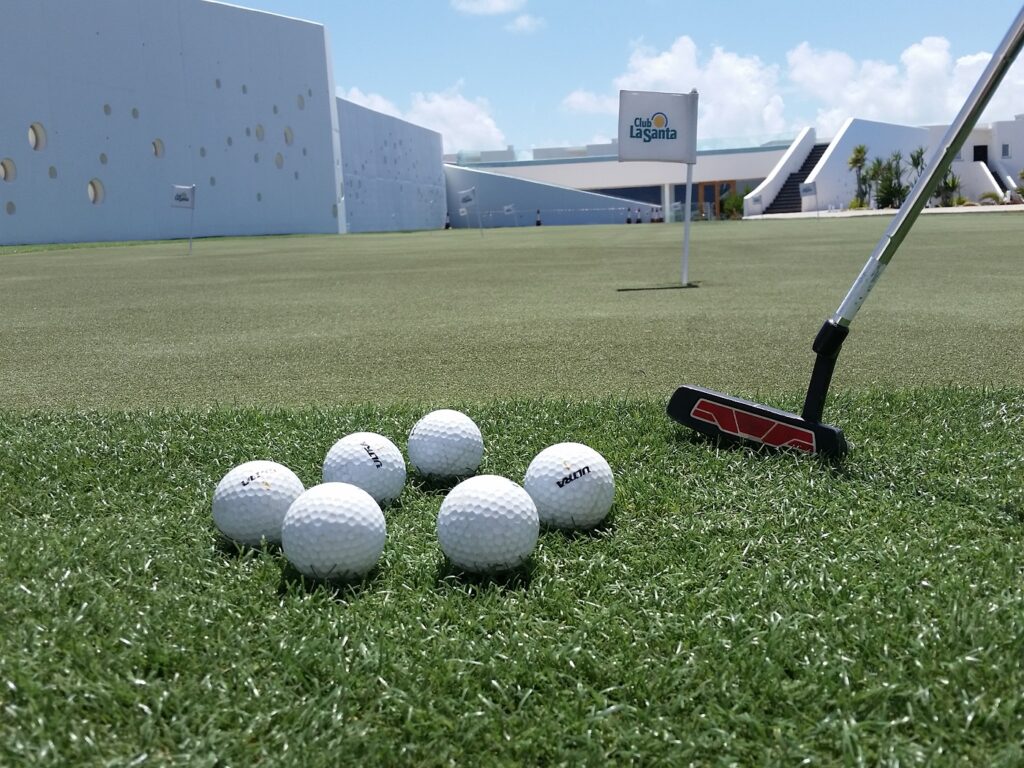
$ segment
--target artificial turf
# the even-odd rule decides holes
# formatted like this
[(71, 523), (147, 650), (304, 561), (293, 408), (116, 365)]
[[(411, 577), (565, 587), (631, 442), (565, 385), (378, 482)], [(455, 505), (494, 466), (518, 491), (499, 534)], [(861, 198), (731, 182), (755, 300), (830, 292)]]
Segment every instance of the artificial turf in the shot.
[[(204, 259), (188, 262), (168, 244), (0, 256), (3, 409), (0, 417), (0, 764), (68, 765), (907, 764), (1020, 765), (1024, 757), (1024, 393), (1012, 335), (1019, 336), (1020, 254), (1011, 248), (1014, 216), (923, 217), (855, 324), (825, 416), (845, 429), (854, 449), (842, 464), (713, 445), (672, 424), (663, 413), (672, 386), (685, 378), (798, 409), (810, 362), (807, 346), (884, 227), (881, 221), (709, 224), (696, 230), (692, 275), (701, 289), (616, 293), (613, 287), (671, 282), (677, 227), (407, 235), (203, 242)], [(404, 448), (409, 428), (427, 409), (462, 408), (480, 424), (487, 448), (481, 470), (520, 480), (534, 453), (555, 441), (581, 440), (603, 453), (616, 473), (616, 502), (608, 522), (589, 536), (544, 532), (528, 566), (500, 579), (469, 577), (445, 564), (433, 526), (446, 489), (412, 475), (400, 502), (387, 510), (388, 539), (379, 568), (365, 581), (339, 588), (305, 583), (274, 548), (238, 550), (220, 539), (209, 515), (213, 487), (230, 466), (256, 457), (285, 462), (310, 486), (332, 441), (353, 430), (379, 431)], [(700, 318), (717, 321), (717, 332), (677, 334)], [(419, 248), (442, 274), (436, 276), (409, 251)]]

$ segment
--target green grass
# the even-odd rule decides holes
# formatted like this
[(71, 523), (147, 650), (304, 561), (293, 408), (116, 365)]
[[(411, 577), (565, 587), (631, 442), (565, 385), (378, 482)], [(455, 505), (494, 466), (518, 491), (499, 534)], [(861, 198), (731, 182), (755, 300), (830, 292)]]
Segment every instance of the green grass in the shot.
[[(810, 344), (823, 319), (833, 312), (887, 224), (882, 218), (835, 221), (733, 222), (694, 226), (691, 272), (700, 289), (620, 292), (615, 288), (678, 284), (681, 226), (513, 229), (392, 235), (215, 240), (199, 242), (191, 259), (181, 243), (20, 254), (0, 257), (0, 391), (7, 407), (151, 407), (256, 403), (274, 405), (546, 396), (664, 395), (684, 380), (760, 397), (805, 387), (811, 364)], [(1019, 336), (1024, 277), (1016, 215), (924, 216), (908, 238), (855, 324), (835, 380), (838, 388), (921, 386), (936, 383), (993, 384), (1024, 381), (1024, 357), (1007, 337)]]
[[(825, 415), (845, 429), (854, 449), (842, 464), (715, 446), (674, 425), (663, 413), (670, 389), (685, 379), (798, 409), (811, 362), (808, 344), (870, 251), (885, 221), (739, 223), (695, 227), (692, 290), (616, 293), (614, 287), (663, 284), (675, 279), (678, 227), (598, 228), (201, 242), (190, 261), (176, 243), (0, 255), (0, 614), (0, 765), (747, 765), (896, 764), (1021, 765), (1024, 755), (1024, 392), (1019, 349), (1022, 270), (1013, 216), (923, 217), (855, 323)], [(329, 445), (347, 431), (378, 430), (400, 444), (425, 409), (462, 408), (481, 425), (487, 448), (481, 471), (520, 479), (534, 453), (554, 442), (579, 439), (603, 453), (616, 473), (616, 502), (608, 522), (591, 536), (544, 532), (528, 566), (500, 580), (467, 577), (445, 564), (433, 531), (444, 491), (412, 476), (398, 505), (387, 510), (388, 538), (380, 566), (365, 582), (336, 589), (304, 583), (276, 549), (236, 550), (219, 539), (209, 512), (213, 487), (230, 467), (255, 457), (282, 461), (312, 486)]]

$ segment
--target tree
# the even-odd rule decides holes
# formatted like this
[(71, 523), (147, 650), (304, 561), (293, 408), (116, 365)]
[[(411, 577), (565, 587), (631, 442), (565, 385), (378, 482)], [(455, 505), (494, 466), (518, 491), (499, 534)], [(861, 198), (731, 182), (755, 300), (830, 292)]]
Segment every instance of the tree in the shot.
[(877, 207), (878, 191), (878, 187), (884, 172), (884, 164), (882, 160), (876, 156), (865, 171), (865, 179), (868, 183), (871, 195), (874, 199)]
[(865, 205), (866, 191), (863, 175), (863, 170), (867, 160), (867, 146), (862, 144), (854, 147), (851, 155), (848, 161), (848, 167), (854, 171), (856, 180), (856, 190), (855, 197), (861, 206)]
[(943, 207), (949, 207), (953, 206), (961, 184), (960, 180), (951, 170), (947, 170), (938, 187), (940, 200)]
[(926, 163), (925, 160), (925, 154), (926, 150), (924, 146), (919, 146), (910, 153), (910, 165), (916, 173), (915, 178), (915, 183), (920, 178), (924, 171)]

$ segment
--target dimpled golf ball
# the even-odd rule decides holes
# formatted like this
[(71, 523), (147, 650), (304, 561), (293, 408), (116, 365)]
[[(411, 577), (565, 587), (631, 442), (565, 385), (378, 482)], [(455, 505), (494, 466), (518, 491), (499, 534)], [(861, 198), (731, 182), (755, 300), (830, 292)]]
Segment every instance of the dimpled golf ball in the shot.
[(212, 511), (215, 525), (225, 536), (240, 544), (258, 546), (263, 539), (272, 543), (280, 543), (282, 522), (290, 505), (305, 490), (300, 480), (289, 468), (271, 461), (257, 460), (244, 463), (232, 469), (221, 479), (213, 494)]
[(579, 443), (567, 442), (550, 446), (539, 453), (530, 464), (525, 475), (524, 487), (536, 505), (540, 520), (544, 525), (566, 529), (586, 530), (598, 525), (610, 512), (614, 495), (614, 478), (609, 464), (596, 450)]
[(376, 501), (364, 490), (348, 483), (328, 482), (311, 488), (298, 497), (289, 508), (282, 524), (281, 539), (283, 554), (304, 575), (327, 580), (346, 580), (362, 577), (376, 566), (384, 547), (386, 535), (385, 518)]
[(323, 465), (323, 482), (346, 482), (361, 488), (370, 494), (379, 505), (389, 504), (400, 496), (406, 480), (406, 466), (400, 450), (387, 438), (379, 434), (370, 432), (357, 432), (341, 438), (330, 448)]
[(477, 470), (482, 459), (484, 448), (483, 439), (479, 428), (471, 418), (457, 410), (441, 409), (427, 414), (414, 425), (408, 438), (407, 449), (411, 464), (423, 475), (437, 477), (457, 477), (471, 474)]
[(450, 491), (441, 505), (437, 520), (437, 536), (443, 552), (454, 565), (466, 571), (484, 574), (511, 570), (525, 562), (534, 549), (539, 535), (539, 518), (533, 501), (522, 487), (508, 479), (493, 475), (481, 475), (463, 481)]

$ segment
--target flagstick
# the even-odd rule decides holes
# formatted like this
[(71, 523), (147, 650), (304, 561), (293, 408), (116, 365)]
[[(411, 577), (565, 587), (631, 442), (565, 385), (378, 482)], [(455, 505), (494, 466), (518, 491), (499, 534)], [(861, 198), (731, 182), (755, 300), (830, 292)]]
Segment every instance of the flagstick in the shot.
[(196, 185), (192, 184), (192, 202), (190, 214), (190, 223), (189, 246), (188, 255), (192, 256), (192, 246), (194, 227), (194, 215), (196, 198), (195, 200)]
[(689, 241), (691, 217), (692, 185), (692, 173), (693, 165), (687, 162), (686, 193), (686, 203), (684, 215), (684, 233), (681, 272), (682, 287), (688, 286), (688, 271)]

